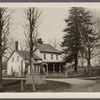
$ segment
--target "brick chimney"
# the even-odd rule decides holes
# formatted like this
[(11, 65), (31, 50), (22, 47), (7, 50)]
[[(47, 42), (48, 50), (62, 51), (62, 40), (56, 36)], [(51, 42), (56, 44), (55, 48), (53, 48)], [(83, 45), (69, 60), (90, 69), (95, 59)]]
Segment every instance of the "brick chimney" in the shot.
[(17, 52), (18, 48), (18, 41), (15, 41), (15, 49)]
[(40, 39), (37, 39), (37, 43), (43, 44), (42, 38), (38, 38)]

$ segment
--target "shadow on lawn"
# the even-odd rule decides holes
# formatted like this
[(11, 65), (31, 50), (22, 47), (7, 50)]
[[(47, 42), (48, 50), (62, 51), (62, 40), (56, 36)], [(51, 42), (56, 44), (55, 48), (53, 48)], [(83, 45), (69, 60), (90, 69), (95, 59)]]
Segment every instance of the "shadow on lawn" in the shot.
[[(60, 90), (67, 89), (71, 87), (71, 85), (67, 83), (61, 82), (51, 81), (47, 80), (46, 84), (36, 85), (36, 92), (60, 92)], [(3, 92), (21, 92), (21, 82), (18, 80), (3, 80)], [(32, 92), (32, 85), (27, 85), (24, 80), (24, 92)]]

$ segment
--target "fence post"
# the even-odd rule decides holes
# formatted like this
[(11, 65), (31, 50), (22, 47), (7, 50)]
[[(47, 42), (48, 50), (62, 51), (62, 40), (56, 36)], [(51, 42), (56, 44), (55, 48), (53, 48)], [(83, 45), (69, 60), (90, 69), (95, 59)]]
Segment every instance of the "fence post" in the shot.
[(21, 60), (21, 91), (23, 91), (23, 60)]

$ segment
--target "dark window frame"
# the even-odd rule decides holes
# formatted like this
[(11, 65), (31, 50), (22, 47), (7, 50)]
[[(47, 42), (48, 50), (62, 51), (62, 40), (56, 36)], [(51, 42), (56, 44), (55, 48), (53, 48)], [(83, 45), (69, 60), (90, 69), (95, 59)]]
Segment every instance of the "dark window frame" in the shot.
[(56, 55), (56, 59), (58, 60), (58, 55)]
[(19, 56), (17, 56), (17, 63), (19, 60)]
[(12, 62), (14, 62), (14, 57), (12, 57)]
[(53, 54), (51, 54), (51, 58), (53, 61)]
[(46, 59), (46, 54), (43, 54), (44, 59)]

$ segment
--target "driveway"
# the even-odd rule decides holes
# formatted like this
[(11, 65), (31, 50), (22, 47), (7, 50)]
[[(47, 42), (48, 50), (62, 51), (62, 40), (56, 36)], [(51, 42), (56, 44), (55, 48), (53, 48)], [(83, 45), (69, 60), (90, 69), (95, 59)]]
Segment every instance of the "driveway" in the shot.
[[(64, 79), (46, 79), (49, 80), (61, 82), (63, 82), (71, 84), (71, 87), (68, 89), (60, 90), (63, 92), (81, 92), (88, 91), (87, 88), (88, 87), (90, 87), (91, 89), (92, 85), (93, 85), (97, 82), (96, 81), (88, 80), (86, 80), (78, 78), (68, 78)], [(93, 92), (91, 91), (93, 90), (89, 89), (90, 92)]]
[(63, 78), (65, 79), (48, 79), (46, 80), (51, 80), (61, 82), (69, 83), (73, 85), (86, 84), (90, 84), (95, 82), (91, 80), (85, 80), (77, 78), (65, 78), (67, 79)]

